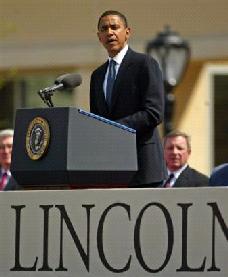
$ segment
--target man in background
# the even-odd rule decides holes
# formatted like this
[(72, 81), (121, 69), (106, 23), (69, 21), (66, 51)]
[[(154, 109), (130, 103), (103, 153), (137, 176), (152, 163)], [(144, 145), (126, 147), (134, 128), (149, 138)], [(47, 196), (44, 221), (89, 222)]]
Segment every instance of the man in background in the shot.
[(175, 131), (170, 133), (164, 137), (164, 155), (168, 172), (168, 176), (169, 176), (162, 186), (167, 187), (197, 187), (208, 186), (209, 182), (209, 178), (207, 176), (192, 168), (188, 164), (188, 160), (191, 153), (191, 149), (190, 138), (186, 133)]
[(11, 129), (0, 130), (0, 191), (13, 190), (19, 189), (19, 187), (14, 179), (11, 175), (10, 168), (11, 162), (11, 158), (13, 143), (13, 137), (14, 131)]
[(224, 163), (217, 166), (215, 167), (212, 172), (209, 179), (209, 186), (228, 186), (228, 163)]

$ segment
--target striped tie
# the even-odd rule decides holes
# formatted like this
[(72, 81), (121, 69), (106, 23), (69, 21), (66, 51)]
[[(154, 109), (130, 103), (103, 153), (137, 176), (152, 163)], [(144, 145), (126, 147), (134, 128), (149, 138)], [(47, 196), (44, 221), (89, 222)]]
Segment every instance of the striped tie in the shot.
[(0, 191), (4, 189), (6, 184), (7, 184), (7, 172), (4, 172), (2, 175), (0, 183)]

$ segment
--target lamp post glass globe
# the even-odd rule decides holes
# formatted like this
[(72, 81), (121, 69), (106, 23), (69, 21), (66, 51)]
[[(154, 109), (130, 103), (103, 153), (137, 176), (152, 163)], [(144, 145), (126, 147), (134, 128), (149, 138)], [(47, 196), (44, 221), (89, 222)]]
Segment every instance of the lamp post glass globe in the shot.
[(146, 49), (147, 54), (151, 55), (158, 63), (163, 74), (163, 78), (166, 95), (165, 96), (165, 115), (164, 132), (167, 133), (172, 130), (172, 122), (171, 122), (175, 99), (174, 95), (172, 92), (173, 88), (179, 84), (187, 68), (188, 63), (190, 59), (190, 49), (188, 43), (180, 37), (178, 33), (171, 30), (169, 26), (166, 26), (164, 30), (157, 35), (154, 39), (148, 42)]

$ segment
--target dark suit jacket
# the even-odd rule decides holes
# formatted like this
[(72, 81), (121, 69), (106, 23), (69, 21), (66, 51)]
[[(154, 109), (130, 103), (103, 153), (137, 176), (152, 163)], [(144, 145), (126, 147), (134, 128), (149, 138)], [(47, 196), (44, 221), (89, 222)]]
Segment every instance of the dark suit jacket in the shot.
[[(14, 190), (18, 190), (21, 189), (21, 188), (13, 177), (14, 176), (11, 176), (8, 181), (4, 189), (4, 191)], [(2, 176), (1, 175), (1, 167), (0, 170), (0, 180)]]
[(216, 167), (215, 167), (209, 179), (209, 186), (228, 186), (228, 163), (225, 163), (220, 165)]
[(103, 83), (108, 64), (107, 62), (99, 67), (92, 73), (90, 85), (90, 108), (91, 112), (118, 122), (136, 130), (138, 162), (139, 169), (135, 177), (132, 181), (132, 186), (154, 183), (162, 181), (166, 175), (165, 166), (163, 158), (163, 151), (158, 132), (157, 127), (161, 122), (163, 118), (164, 106), (164, 94), (162, 77), (161, 72), (156, 61), (145, 54), (137, 53), (129, 48), (120, 66), (113, 89), (112, 96), (112, 103), (110, 109), (107, 105), (103, 90)]
[(208, 186), (209, 184), (209, 178), (205, 175), (194, 169), (188, 166), (186, 168), (180, 175), (176, 181), (174, 185), (174, 187), (199, 187)]

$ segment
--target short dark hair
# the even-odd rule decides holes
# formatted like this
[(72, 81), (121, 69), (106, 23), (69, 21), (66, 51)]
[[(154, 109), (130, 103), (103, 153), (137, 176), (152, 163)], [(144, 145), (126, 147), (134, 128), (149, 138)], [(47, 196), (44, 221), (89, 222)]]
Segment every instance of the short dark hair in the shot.
[(172, 138), (175, 137), (180, 136), (184, 138), (185, 138), (187, 145), (188, 150), (191, 150), (191, 141), (190, 137), (187, 133), (177, 130), (173, 130), (175, 131), (172, 131), (166, 135), (165, 135), (163, 140), (164, 142), (164, 147), (168, 138)]
[(99, 31), (99, 26), (102, 18), (109, 15), (116, 15), (120, 17), (123, 22), (125, 26), (126, 29), (128, 26), (127, 18), (120, 12), (115, 10), (106, 10), (108, 11), (103, 12), (101, 16), (100, 16), (98, 21), (97, 28)]

